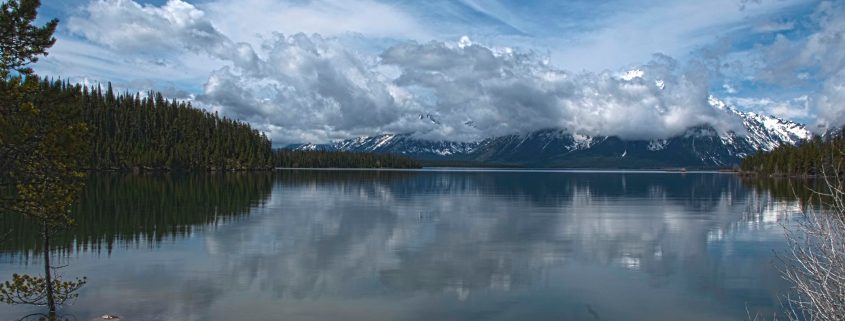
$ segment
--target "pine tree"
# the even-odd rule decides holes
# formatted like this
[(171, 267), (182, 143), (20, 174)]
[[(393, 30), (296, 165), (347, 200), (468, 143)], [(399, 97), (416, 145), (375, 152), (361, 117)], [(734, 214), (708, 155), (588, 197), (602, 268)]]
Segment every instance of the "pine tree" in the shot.
[(53, 267), (50, 263), (50, 240), (53, 233), (73, 223), (69, 208), (74, 204), (83, 185), (83, 175), (79, 170), (80, 155), (84, 155), (87, 126), (79, 120), (78, 106), (70, 102), (65, 102), (62, 96), (43, 97), (39, 91), (39, 79), (28, 66), (38, 60), (56, 42), (52, 35), (58, 22), (55, 18), (42, 27), (33, 26), (40, 2), (36, 0), (10, 0), (0, 5), (0, 198), (0, 212), (23, 215), (41, 226), (41, 237), (43, 248), (44, 277), (13, 275), (13, 281), (0, 284), (0, 301), (12, 304), (31, 304), (48, 306), (47, 319), (54, 320), (57, 316), (57, 308), (85, 283), (84, 279), (65, 282), (53, 275)]
[[(798, 146), (790, 146), (786, 145), (778, 147), (768, 152), (762, 152), (748, 157), (743, 160), (740, 167), (743, 171), (769, 175), (802, 176), (811, 176), (824, 174), (834, 175), (842, 172), (845, 164), (845, 135), (837, 135), (824, 139), (818, 136)], [(832, 170), (838, 173), (822, 173), (824, 169), (828, 171)]]

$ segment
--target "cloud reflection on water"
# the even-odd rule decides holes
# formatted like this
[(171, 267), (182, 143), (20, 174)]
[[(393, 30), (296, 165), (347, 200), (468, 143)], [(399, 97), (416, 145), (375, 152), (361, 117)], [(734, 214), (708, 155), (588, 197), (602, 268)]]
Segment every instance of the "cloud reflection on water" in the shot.
[(72, 309), (95, 316), (110, 307), (135, 320), (229, 320), (245, 314), (247, 319), (348, 320), (593, 320), (597, 314), (604, 320), (708, 320), (744, 318), (745, 303), (752, 309), (772, 307), (777, 292), (784, 289), (770, 263), (772, 250), (783, 246), (778, 214), (749, 215), (749, 209), (771, 205), (767, 196), (742, 185), (736, 176), (720, 174), (565, 173), (485, 172), (315, 172), (293, 171), (277, 174), (271, 195), (263, 204), (252, 209), (248, 219), (197, 234), (150, 251), (120, 250), (108, 258), (78, 257), (71, 267), (88, 274), (92, 283)]

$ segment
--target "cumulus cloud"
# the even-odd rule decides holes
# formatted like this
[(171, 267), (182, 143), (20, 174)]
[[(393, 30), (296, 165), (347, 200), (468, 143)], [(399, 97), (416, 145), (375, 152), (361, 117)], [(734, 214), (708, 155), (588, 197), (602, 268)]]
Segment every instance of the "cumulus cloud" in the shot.
[(177, 55), (185, 50), (205, 54), (229, 63), (210, 75), (197, 101), (231, 116), (252, 122), (273, 134), (277, 140), (290, 141), (305, 139), (318, 141), (376, 132), (384, 125), (402, 123), (397, 121), (399, 111), (387, 83), (379, 80), (365, 59), (343, 48), (337, 41), (324, 39), (320, 35), (309, 36), (298, 34), (293, 36), (275, 35), (260, 47), (266, 57), (260, 58), (251, 44), (236, 43), (222, 33), (205, 17), (205, 13), (194, 6), (180, 0), (170, 0), (161, 7), (140, 4), (127, 0), (96, 0), (86, 6), (84, 15), (73, 17), (70, 22), (70, 30), (92, 41), (130, 55)]
[(162, 6), (142, 5), (130, 0), (96, 0), (89, 3), (84, 9), (84, 16), (72, 16), (68, 25), (71, 32), (79, 34), (90, 40), (121, 50), (152, 54), (172, 51), (183, 47), (194, 50), (206, 50), (224, 43), (226, 38), (204, 17), (205, 13), (190, 4), (179, 0), (170, 0)]
[(93, 0), (83, 10), (83, 14), (71, 17), (68, 24), (70, 32), (80, 35), (91, 41), (128, 55), (144, 56), (156, 65), (166, 65), (168, 57), (177, 56), (187, 50), (194, 53), (208, 54), (212, 57), (242, 65), (250, 70), (255, 70), (258, 59), (250, 45), (243, 43), (236, 43), (222, 33), (205, 17), (205, 13), (191, 4), (180, 0), (169, 0), (162, 6), (143, 5), (131, 0)]
[(564, 128), (576, 133), (590, 135), (614, 135), (631, 139), (665, 138), (682, 133), (692, 126), (708, 124), (720, 130), (739, 130), (739, 123), (707, 104), (710, 70), (697, 62), (682, 64), (665, 55), (657, 55), (628, 76), (612, 71), (572, 73), (558, 69), (548, 63), (548, 59), (527, 51), (475, 44), (467, 38), (454, 42), (407, 42), (393, 46), (376, 56), (351, 50), (335, 38), (302, 34), (284, 35), (276, 32), (259, 46), (233, 41), (219, 30), (199, 8), (180, 0), (170, 0), (161, 7), (140, 4), (127, 0), (95, 0), (85, 8), (86, 14), (71, 19), (71, 30), (90, 40), (130, 54), (147, 55), (185, 51), (205, 54), (227, 63), (210, 75), (196, 101), (225, 115), (248, 121), (270, 133), (275, 142), (318, 142), (364, 135), (413, 132), (423, 138), (467, 141), (546, 128)]
[(278, 141), (310, 141), (319, 142), (337, 138), (377, 133), (393, 125), (401, 124), (403, 119), (413, 115), (395, 97), (401, 96), (401, 89), (393, 87), (372, 70), (373, 66), (360, 56), (346, 50), (336, 41), (318, 36), (307, 36), (303, 34), (288, 36), (277, 34), (262, 47), (267, 56), (262, 60), (260, 69), (248, 71), (225, 68), (214, 72), (209, 79), (199, 100), (222, 111), (257, 124), (264, 124)]
[(364, 56), (347, 50), (335, 40), (301, 34), (290, 36), (278, 34), (261, 47), (268, 57), (260, 62), (261, 70), (241, 73), (227, 68), (214, 72), (198, 99), (226, 113), (266, 126), (276, 138), (285, 141), (321, 141), (352, 136), (402, 132), (413, 132), (423, 138), (471, 141), (493, 136), (528, 132), (544, 128), (565, 128), (577, 133), (591, 135), (612, 135), (637, 139), (664, 138), (679, 134), (692, 126), (710, 124), (721, 130), (736, 130), (740, 127), (722, 113), (708, 105), (707, 71), (698, 66), (683, 68), (671, 58), (658, 55), (634, 77), (621, 77), (615, 72), (589, 73), (570, 73), (556, 69), (532, 53), (505, 48), (491, 48), (471, 43), (465, 38), (456, 43), (432, 42), (422, 44), (410, 42), (389, 48), (377, 58)]
[[(422, 95), (433, 95), (436, 99), (422, 106), (443, 123), (428, 134), (434, 137), (442, 137), (462, 133), (469, 136), (494, 136), (526, 132), (542, 128), (565, 128), (578, 133), (590, 135), (615, 135), (627, 138), (664, 138), (678, 134), (692, 126), (710, 124), (724, 130), (737, 128), (731, 122), (707, 104), (707, 71), (694, 67), (683, 69), (671, 58), (659, 55), (630, 77), (611, 72), (591, 73), (571, 73), (556, 69), (534, 55), (509, 49), (496, 49), (462, 42), (455, 46), (447, 43), (430, 42), (425, 44), (409, 43), (391, 48), (381, 55), (382, 63), (398, 67), (403, 72), (393, 83), (414, 92), (415, 87), (424, 89)], [(462, 125), (468, 120), (475, 124), (472, 129)]]

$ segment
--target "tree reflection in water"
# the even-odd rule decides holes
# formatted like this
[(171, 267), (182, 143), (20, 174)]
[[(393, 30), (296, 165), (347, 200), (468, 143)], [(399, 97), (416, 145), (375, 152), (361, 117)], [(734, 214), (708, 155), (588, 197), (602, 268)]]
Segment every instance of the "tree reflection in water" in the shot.
[[(783, 284), (770, 265), (771, 250), (782, 245), (782, 233), (776, 221), (788, 218), (764, 187), (751, 188), (736, 176), (723, 174), (377, 171), (282, 171), (270, 176), (131, 178), (122, 193), (113, 181), (92, 195), (105, 204), (87, 206), (91, 222), (107, 220), (112, 207), (133, 215), (109, 222), (120, 228), (99, 230), (89, 223), (91, 233), (80, 241), (73, 249), (114, 252), (110, 259), (82, 256), (97, 277), (74, 308), (79, 315), (96, 315), (113, 306), (121, 316), (161, 320), (223, 320), (236, 318), (247, 310), (254, 320), (297, 319), (331, 320), (336, 318), (378, 320), (485, 319), (496, 317), (541, 320), (624, 320), (633, 310), (649, 310), (643, 320), (673, 320), (682, 315), (689, 320), (711, 320), (745, 316), (745, 308), (766, 311), (772, 308)], [(114, 293), (133, 298), (132, 307), (121, 306)], [(753, 206), (763, 207), (763, 215), (748, 215)], [(32, 251), (24, 242), (19, 250)]]

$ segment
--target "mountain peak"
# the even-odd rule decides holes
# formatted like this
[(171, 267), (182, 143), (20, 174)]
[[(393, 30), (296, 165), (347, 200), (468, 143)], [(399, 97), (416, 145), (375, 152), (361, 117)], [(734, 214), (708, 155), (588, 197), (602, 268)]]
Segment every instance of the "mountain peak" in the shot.
[[(572, 167), (651, 168), (684, 167), (713, 168), (738, 164), (742, 158), (760, 151), (768, 151), (783, 144), (796, 145), (813, 136), (805, 126), (775, 117), (740, 111), (712, 95), (707, 101), (714, 108), (739, 119), (743, 125), (744, 133), (720, 132), (708, 125), (694, 127), (675, 137), (647, 140), (626, 140), (615, 137), (585, 135), (558, 128), (543, 129), (525, 134), (494, 137), (474, 142), (434, 141), (415, 138), (413, 134), (387, 134), (343, 140), (324, 145), (306, 144), (288, 147), (300, 150), (335, 150), (400, 154), (423, 160), (456, 160), (518, 165), (533, 167)], [(420, 114), (419, 118), (439, 125), (439, 120), (430, 114)], [(466, 121), (466, 126), (473, 126), (472, 121)], [(640, 72), (632, 72), (635, 77)]]

